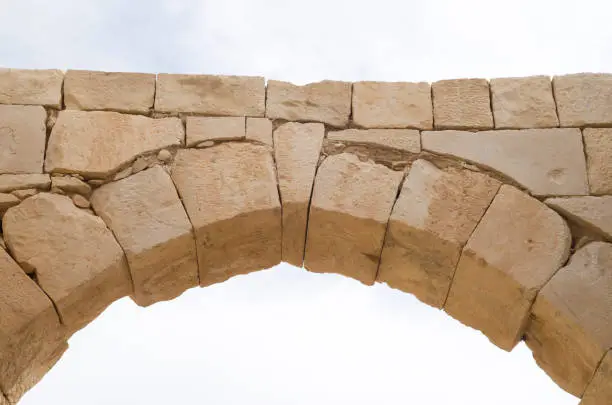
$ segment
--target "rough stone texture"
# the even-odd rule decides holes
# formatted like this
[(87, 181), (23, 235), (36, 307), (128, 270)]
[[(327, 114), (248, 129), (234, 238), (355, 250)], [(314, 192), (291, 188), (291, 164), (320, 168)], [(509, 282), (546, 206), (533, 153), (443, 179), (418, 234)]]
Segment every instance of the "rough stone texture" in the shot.
[(275, 158), (278, 175), (279, 187), (282, 204), (283, 227), (282, 244), (282, 261), (301, 267), (303, 263), (309, 204), (317, 166), (325, 133), (324, 125), (319, 123), (287, 123), (282, 125), (274, 131)]
[(585, 149), (587, 160), (588, 179), (591, 193), (599, 195), (604, 194), (612, 194), (612, 128), (587, 128), (583, 130)]
[(130, 115), (113, 112), (87, 112), (71, 110), (65, 110), (60, 113), (49, 140), (44, 169), (49, 172), (76, 172), (88, 177), (102, 178), (111, 174), (140, 154), (170, 146), (181, 145), (184, 141), (184, 133), (181, 121), (177, 118), (154, 119), (142, 116)]
[(604, 358), (585, 392), (580, 405), (607, 405), (612, 403), (612, 352), (609, 351)]
[(91, 201), (95, 211), (113, 232), (126, 255), (134, 285), (134, 300), (139, 305), (146, 306), (162, 300), (170, 300), (180, 295), (187, 289), (198, 285), (198, 268), (195, 241), (191, 224), (184, 209), (170, 177), (161, 167), (157, 166), (120, 181), (103, 185), (93, 193)]
[(216, 140), (240, 140), (245, 138), (245, 117), (187, 117), (186, 122), (186, 142), (188, 147), (193, 146), (203, 141)]
[(444, 80), (432, 83), (433, 104), (434, 120), (436, 129), (489, 129), (493, 128), (493, 119), (491, 109), (489, 89), (489, 83), (484, 79), (458, 79), (454, 80)]
[(473, 132), (453, 131), (422, 132), (422, 145), (423, 149), (436, 153), (458, 157), (493, 169), (511, 178), (537, 196), (574, 195), (588, 194), (586, 166), (583, 150), (582, 137), (579, 129), (543, 129), (509, 130)]
[(203, 286), (224, 281), (233, 276), (272, 267), (281, 261), (281, 209), (278, 192), (274, 162), (271, 154), (266, 147), (242, 143), (227, 143), (205, 149), (178, 150), (172, 168), (172, 176), (195, 231), (201, 284)]
[(556, 198), (547, 199), (545, 203), (559, 212), (565, 217), (570, 219), (578, 224), (586, 227), (602, 236), (607, 240), (612, 242), (612, 196), (603, 196), (599, 197), (591, 196), (586, 196), (582, 197)]
[(16, 190), (11, 193), (13, 195), (21, 200), (32, 196), (38, 193), (39, 191), (40, 190), (32, 189), (25, 189), (21, 190)]
[(92, 189), (90, 185), (86, 183), (75, 177), (69, 176), (64, 176), (60, 177), (51, 177), (51, 187), (60, 189), (66, 193), (74, 193), (82, 195), (88, 197), (91, 193)]
[(326, 138), (332, 141), (338, 141), (376, 146), (380, 146), (397, 149), (407, 152), (414, 153), (418, 153), (421, 151), (420, 138), (420, 134), (418, 130), (404, 129), (370, 129), (366, 130), (354, 129), (348, 129), (346, 130), (329, 132)]
[(286, 82), (270, 80), (267, 87), (266, 116), (273, 119), (281, 119), (291, 121), (316, 121), (325, 123), (335, 127), (345, 127), (348, 123), (351, 107), (351, 83), (335, 81), (326, 81), (299, 86)]
[(591, 125), (595, 126), (612, 124), (612, 74), (602, 74), (583, 73), (553, 77), (553, 88), (561, 126), (580, 127)]
[(553, 97), (551, 79), (547, 76), (532, 76), (530, 77), (506, 78), (493, 79), (490, 81), (493, 113), (496, 128), (507, 128), (514, 129), (559, 127), (559, 122), (557, 117), (555, 101)]
[(265, 81), (263, 77), (230, 76), (198, 75), (168, 74), (159, 74), (157, 80), (157, 87), (155, 99), (155, 111), (175, 113), (177, 112), (225, 116), (246, 116), (263, 117), (265, 110)]
[(10, 192), (16, 190), (36, 188), (34, 189), (48, 190), (51, 185), (51, 180), (48, 174), (4, 174), (0, 176), (0, 192)]
[(100, 218), (89, 214), (75, 207), (69, 198), (55, 194), (41, 193), (22, 202), (19, 206), (9, 209), (3, 219), (4, 237), (8, 247), (19, 264), (30, 274), (35, 274), (40, 286), (54, 302), (64, 323), (71, 332), (80, 329), (101, 313), (109, 304), (131, 292), (131, 283), (124, 254), (111, 232)]
[(260, 142), (269, 146), (273, 146), (273, 139), (272, 135), (273, 131), (272, 121), (267, 118), (254, 118), (248, 117), (246, 120), (246, 139), (248, 140)]
[(612, 344), (612, 293), (612, 245), (601, 242), (594, 242), (578, 250), (565, 267), (558, 271), (540, 292), (533, 306), (530, 324), (528, 328), (525, 340), (532, 352), (537, 363), (558, 384), (565, 390), (576, 396), (581, 396), (595, 372), (598, 364)]
[(38, 106), (0, 105), (0, 174), (7, 173), (11, 174), (30, 173), (42, 173), (46, 139), (46, 113), (44, 107)]
[(361, 162), (355, 155), (345, 153), (327, 157), (318, 169), (314, 187), (309, 217), (305, 259), (305, 266), (308, 270), (319, 273), (335, 272), (358, 280), (367, 285), (372, 285), (375, 280), (387, 224), (403, 174), (371, 162)]
[(448, 294), (454, 272), (462, 249), (499, 189), (501, 183), (485, 175), (465, 170), (449, 169), (444, 172), (425, 160), (417, 160), (413, 164), (405, 180), (399, 197), (394, 207), (389, 223), (381, 260), (377, 281), (385, 282), (391, 287), (413, 294), (422, 301), (435, 307), (442, 308)]
[(400, 128), (433, 129), (433, 122), (431, 92), (430, 84), (423, 82), (417, 83), (395, 82), (358, 82), (353, 85), (352, 107), (353, 111), (353, 121), (357, 126), (367, 128)]
[(41, 105), (56, 108), (60, 108), (62, 103), (61, 99), (62, 95), (63, 72), (59, 70), (38, 70), (12, 69), (0, 68), (0, 104), (37, 105)]
[(20, 203), (20, 199), (12, 194), (2, 193), (0, 193), (0, 219), (1, 219), (5, 212), (11, 207), (19, 204)]
[(155, 74), (109, 72), (77, 70), (67, 70), (64, 81), (64, 103), (67, 109), (92, 110), (107, 110), (131, 113), (148, 113), (153, 107), (156, 82)]
[(567, 259), (571, 243), (570, 231), (564, 220), (555, 212), (539, 201), (511, 186), (502, 185), (496, 197), (471, 236), (461, 255), (445, 307), (446, 311), (452, 316), (467, 325), (482, 331), (493, 343), (505, 350), (511, 350), (521, 338), (528, 319), (530, 307), (538, 292)]
[(77, 194), (75, 194), (70, 197), (75, 205), (76, 206), (80, 208), (90, 208), (91, 204), (89, 200), (81, 195)]

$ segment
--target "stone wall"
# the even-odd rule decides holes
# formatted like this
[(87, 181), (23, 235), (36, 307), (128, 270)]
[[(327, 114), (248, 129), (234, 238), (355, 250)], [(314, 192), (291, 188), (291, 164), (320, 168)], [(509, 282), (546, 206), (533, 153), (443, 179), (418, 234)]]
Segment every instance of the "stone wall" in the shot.
[(43, 376), (67, 349), (66, 339), (101, 313), (112, 301), (128, 295), (141, 306), (175, 298), (191, 286), (207, 286), (284, 261), (316, 273), (335, 272), (371, 285), (378, 281), (411, 294), (483, 333), (498, 347), (509, 351), (524, 338), (540, 365), (560, 387), (583, 399), (583, 405), (612, 403), (612, 114), (612, 74), (586, 74), (519, 78), (446, 80), (433, 83), (347, 82), (326, 81), (302, 86), (256, 77), (0, 69), (0, 214), (2, 221), (0, 260), (0, 404), (14, 403)]

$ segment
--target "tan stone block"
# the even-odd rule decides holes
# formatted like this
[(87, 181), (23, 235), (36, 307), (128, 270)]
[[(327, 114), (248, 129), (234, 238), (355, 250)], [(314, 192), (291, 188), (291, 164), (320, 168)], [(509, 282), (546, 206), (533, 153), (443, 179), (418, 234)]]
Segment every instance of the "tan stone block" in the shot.
[(155, 119), (141, 116), (99, 111), (91, 112), (67, 110), (60, 112), (58, 120), (52, 131), (48, 145), (45, 163), (45, 172), (74, 172), (90, 177), (105, 178), (141, 154), (172, 146), (184, 144), (184, 131), (180, 118), (169, 118)]
[(551, 80), (548, 76), (533, 76), (529, 77), (501, 78), (490, 80), (493, 113), (496, 128), (507, 128), (514, 129), (559, 127), (559, 122), (557, 116), (555, 102), (553, 96)]
[(194, 146), (203, 141), (234, 140), (240, 140), (245, 139), (245, 117), (187, 117), (186, 122), (186, 143), (188, 147)]
[(335, 127), (346, 127), (348, 123), (351, 107), (351, 83), (335, 81), (325, 81), (299, 86), (286, 82), (270, 80), (267, 87), (266, 116), (273, 119), (281, 119), (289, 121), (313, 121), (322, 122)]
[(35, 188), (35, 189), (48, 190), (51, 185), (51, 180), (49, 174), (0, 174), (0, 192), (6, 193), (16, 190), (28, 189)]
[(80, 70), (68, 70), (65, 75), (64, 88), (64, 103), (67, 109), (116, 111), (130, 113), (148, 113), (153, 107), (156, 82), (155, 74), (92, 71)]
[(278, 192), (274, 162), (271, 154), (266, 147), (243, 143), (226, 143), (205, 149), (182, 149), (177, 152), (172, 168), (172, 177), (195, 231), (200, 274), (200, 284), (204, 286), (224, 281), (233, 276), (272, 267), (281, 261), (281, 209)]
[(501, 348), (510, 351), (522, 337), (532, 303), (538, 292), (550, 278), (564, 263), (568, 256), (571, 243), (570, 231), (564, 220), (555, 212), (539, 201), (511, 186), (502, 185), (496, 197), (471, 236), (461, 255), (445, 307), (446, 312), (463, 323), (481, 331), (495, 344)]
[(23, 201), (19, 205), (8, 210), (3, 219), (3, 228), (5, 241), (18, 263), (30, 274), (35, 274), (39, 285), (53, 301), (58, 310), (63, 322), (71, 332), (78, 330), (95, 318), (113, 301), (131, 293), (132, 287), (126, 260), (123, 252), (110, 231), (99, 217), (89, 214), (77, 208), (68, 197), (46, 193), (41, 193)]
[(588, 179), (591, 193), (599, 195), (604, 194), (612, 194), (612, 128), (584, 128), (583, 133), (584, 137), (585, 151), (587, 158)]
[(387, 225), (403, 174), (369, 161), (361, 162), (355, 155), (343, 153), (326, 158), (318, 169), (313, 192), (309, 218), (305, 258), (305, 267), (310, 271), (321, 273), (337, 273), (354, 278), (367, 285), (374, 283)]
[(0, 173), (18, 174), (23, 173), (42, 173), (46, 139), (46, 113), (43, 107), (38, 106), (0, 105)]
[(493, 128), (493, 120), (491, 108), (489, 89), (489, 83), (484, 79), (458, 79), (454, 80), (444, 80), (432, 83), (433, 106), (435, 129), (489, 129)]
[(612, 352), (609, 351), (599, 366), (598, 369), (585, 392), (580, 405), (607, 405), (612, 403)]
[(273, 130), (272, 121), (267, 118), (254, 118), (248, 117), (246, 120), (246, 139), (248, 140), (260, 142), (269, 146), (273, 146), (273, 135), (272, 137)]
[(282, 125), (274, 131), (275, 158), (278, 174), (280, 194), (282, 203), (283, 229), (282, 260), (299, 267), (303, 265), (308, 212), (313, 184), (325, 133), (324, 125), (319, 123), (309, 123), (303, 124), (290, 122)]
[(195, 241), (191, 223), (188, 218), (170, 177), (159, 165), (119, 181), (103, 185), (94, 192), (91, 199), (93, 208), (113, 232), (126, 255), (134, 285), (134, 301), (141, 306), (148, 306), (158, 301), (174, 299), (189, 288), (198, 285), (198, 268)]
[(261, 77), (198, 75), (168, 74), (159, 74), (157, 80), (157, 87), (155, 99), (155, 110), (161, 112), (177, 112), (224, 116), (244, 116), (263, 117), (265, 110), (265, 79)]
[(495, 196), (500, 186), (500, 182), (483, 174), (465, 170), (449, 169), (444, 172), (425, 160), (417, 160), (413, 164), (404, 182), (398, 199), (394, 206), (387, 231), (377, 281), (385, 282), (391, 287), (413, 294), (422, 301), (435, 307), (442, 308), (446, 299), (461, 251)]
[(69, 194), (74, 193), (82, 195), (88, 197), (91, 193), (92, 189), (90, 185), (86, 183), (75, 177), (69, 176), (64, 176), (60, 177), (51, 177), (51, 187), (59, 189)]
[(568, 127), (580, 127), (592, 125), (596, 126), (612, 124), (612, 74), (580, 73), (553, 77), (553, 84), (554, 93), (561, 126)]
[(0, 104), (41, 105), (59, 109), (62, 105), (62, 94), (63, 72), (59, 70), (36, 70), (0, 68)]
[(599, 197), (591, 196), (585, 196), (583, 197), (551, 198), (546, 200), (545, 203), (566, 217), (583, 226), (601, 235), (607, 240), (612, 241), (612, 196), (603, 196)]
[(569, 195), (584, 195), (588, 193), (586, 166), (580, 129), (530, 129), (526, 130), (507, 130), (474, 132), (448, 131), (422, 132), (422, 149), (439, 154), (454, 156), (497, 171), (509, 177), (526, 188), (535, 195), (542, 196)]
[(21, 200), (12, 194), (2, 193), (0, 193), (0, 220), (4, 214), (9, 208), (19, 204)]
[(11, 193), (13, 195), (21, 200), (32, 196), (38, 193), (39, 191), (40, 190), (32, 189), (25, 189), (21, 190), (16, 190)]
[(421, 151), (420, 138), (420, 134), (418, 130), (404, 129), (369, 129), (365, 130), (355, 129), (348, 129), (340, 131), (332, 131), (327, 134), (327, 139), (334, 141), (354, 143), (367, 145), (387, 147), (396, 149), (411, 153), (418, 153)]
[(433, 122), (431, 92), (430, 84), (423, 82), (416, 83), (398, 82), (358, 82), (353, 85), (352, 107), (353, 111), (353, 122), (358, 126), (365, 128), (400, 128), (433, 129)]

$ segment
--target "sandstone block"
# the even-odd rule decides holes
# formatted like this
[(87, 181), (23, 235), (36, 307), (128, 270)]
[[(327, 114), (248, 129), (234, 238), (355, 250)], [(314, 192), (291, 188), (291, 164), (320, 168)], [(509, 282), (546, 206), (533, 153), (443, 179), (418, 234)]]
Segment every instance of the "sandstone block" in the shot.
[(195, 231), (201, 286), (226, 281), (232, 276), (272, 267), (281, 261), (281, 211), (273, 157), (266, 147), (242, 143), (227, 143), (205, 149), (183, 149), (178, 151), (172, 167), (172, 177)]
[(516, 345), (523, 335), (531, 306), (538, 292), (550, 278), (564, 263), (568, 256), (571, 243), (570, 231), (564, 220), (555, 212), (539, 201), (511, 186), (502, 185), (496, 197), (471, 236), (461, 255), (445, 307), (446, 312), (463, 323), (481, 331), (495, 344), (508, 352)]
[(412, 294), (429, 305), (440, 308), (444, 305), (461, 251), (495, 196), (500, 186), (499, 182), (483, 174), (465, 170), (449, 169), (444, 172), (425, 160), (417, 160), (413, 164), (404, 182), (390, 219), (382, 255), (377, 281), (386, 282), (389, 286)]
[(5, 212), (11, 207), (19, 204), (20, 203), (20, 199), (12, 194), (2, 193), (0, 193), (0, 219), (1, 219)]
[(582, 197), (556, 198), (547, 199), (545, 203), (563, 215), (563, 216), (572, 220), (578, 224), (586, 227), (602, 236), (607, 240), (612, 241), (612, 196), (603, 196), (599, 197), (591, 196), (586, 196)]
[(612, 194), (612, 128), (585, 128), (583, 132), (585, 148), (585, 152), (587, 157), (587, 166), (590, 191), (593, 194)]
[(18, 174), (23, 173), (42, 173), (43, 163), (45, 153), (46, 135), (46, 113), (43, 107), (38, 106), (0, 105), (0, 173)]
[(41, 105), (60, 109), (62, 104), (62, 93), (63, 73), (59, 70), (40, 70), (12, 69), (0, 68), (0, 104), (35, 105)]
[(583, 195), (588, 194), (586, 170), (581, 133), (579, 129), (532, 129), (528, 130), (509, 130), (473, 132), (449, 131), (422, 132), (422, 148), (435, 153), (454, 156), (481, 165), (499, 172), (509, 177), (526, 188), (532, 193), (539, 196), (570, 195)]
[(612, 352), (609, 351), (599, 366), (594, 376), (584, 394), (580, 405), (606, 405), (612, 403)]
[(13, 195), (21, 200), (32, 196), (38, 193), (39, 191), (40, 190), (32, 189), (25, 189), (21, 190), (16, 190), (11, 193)]
[(64, 176), (60, 177), (51, 177), (51, 187), (59, 189), (66, 193), (70, 194), (74, 193), (82, 195), (88, 197), (91, 193), (92, 189), (90, 185), (79, 179), (75, 177), (71, 176)]
[(186, 122), (186, 142), (188, 147), (196, 145), (201, 142), (215, 140), (213, 141), (224, 140), (241, 140), (245, 138), (245, 117), (187, 117)]
[(580, 127), (592, 125), (596, 126), (612, 124), (612, 74), (603, 74), (582, 73), (559, 76), (554, 76), (553, 81), (553, 87), (561, 126), (570, 127)]
[(411, 153), (418, 153), (421, 151), (420, 138), (420, 134), (418, 130), (404, 129), (369, 129), (365, 130), (355, 129), (348, 129), (340, 131), (332, 131), (328, 133), (327, 138), (331, 141), (337, 141), (392, 148)]
[(33, 188), (35, 189), (48, 190), (51, 185), (51, 180), (49, 174), (0, 174), (0, 192), (6, 193), (16, 190), (29, 189)]
[(454, 80), (444, 80), (432, 83), (433, 105), (434, 120), (436, 129), (489, 129), (493, 128), (493, 120), (491, 108), (489, 89), (489, 83), (484, 79), (458, 79)]
[(269, 146), (273, 146), (273, 138), (272, 134), (273, 132), (272, 121), (267, 118), (254, 118), (248, 117), (246, 120), (246, 139), (248, 140), (260, 142)]

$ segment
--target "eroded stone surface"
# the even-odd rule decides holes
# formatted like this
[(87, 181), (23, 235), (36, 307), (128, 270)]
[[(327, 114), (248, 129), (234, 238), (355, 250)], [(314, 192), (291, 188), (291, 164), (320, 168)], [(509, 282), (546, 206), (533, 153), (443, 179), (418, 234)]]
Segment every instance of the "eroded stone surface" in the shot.
[(194, 146), (203, 141), (218, 140), (240, 140), (245, 138), (245, 117), (187, 117), (186, 124), (186, 140), (187, 146)]
[(44, 108), (39, 106), (0, 105), (0, 174), (7, 173), (11, 174), (30, 173), (42, 173), (46, 139), (46, 120), (47, 116)]
[(385, 282), (391, 287), (413, 294), (422, 301), (435, 307), (441, 308), (447, 296), (455, 269), (462, 249), (499, 189), (501, 183), (485, 175), (465, 170), (449, 169), (444, 172), (425, 160), (417, 160), (413, 164), (403, 184), (401, 192), (392, 212), (383, 249), (377, 281)]
[(604, 194), (612, 194), (612, 128), (586, 128), (583, 132), (585, 148), (587, 159), (588, 179), (591, 193), (599, 195)]
[(612, 403), (612, 352), (609, 351), (601, 363), (593, 378), (585, 392), (580, 405), (607, 405)]
[(580, 73), (553, 77), (553, 87), (561, 126), (575, 127), (606, 125), (612, 124), (612, 74)]
[(434, 120), (436, 129), (489, 129), (493, 128), (493, 120), (490, 101), (489, 84), (486, 79), (458, 79), (454, 80), (444, 80), (432, 83), (433, 104)]
[(36, 70), (0, 68), (0, 104), (35, 105), (41, 105), (56, 108), (61, 108), (63, 73), (59, 70)]
[(360, 144), (380, 146), (396, 149), (411, 153), (418, 153), (421, 151), (420, 138), (420, 134), (418, 130), (404, 129), (370, 129), (366, 130), (354, 129), (348, 129), (340, 131), (332, 131), (328, 133), (327, 138), (331, 141), (340, 141)]
[(19, 204), (20, 200), (18, 197), (12, 194), (4, 193), (0, 193), (0, 220), (4, 214), (9, 208), (18, 204)]
[(51, 177), (51, 187), (59, 189), (66, 193), (74, 193), (82, 195), (88, 197), (91, 193), (92, 189), (90, 185), (75, 177), (71, 176), (63, 176), (59, 177)]
[(51, 180), (49, 174), (2, 174), (0, 177), (0, 192), (10, 192), (16, 190), (36, 188), (34, 189), (48, 190), (51, 184)]
[(603, 196), (599, 197), (591, 196), (586, 196), (582, 197), (556, 198), (547, 199), (545, 203), (559, 212), (565, 217), (574, 221), (578, 224), (586, 227), (601, 235), (608, 240), (612, 242), (612, 196)]
[(246, 120), (246, 139), (259, 142), (273, 147), (273, 139), (272, 135), (273, 129), (271, 120), (267, 118), (256, 118), (248, 117)]

